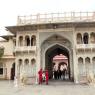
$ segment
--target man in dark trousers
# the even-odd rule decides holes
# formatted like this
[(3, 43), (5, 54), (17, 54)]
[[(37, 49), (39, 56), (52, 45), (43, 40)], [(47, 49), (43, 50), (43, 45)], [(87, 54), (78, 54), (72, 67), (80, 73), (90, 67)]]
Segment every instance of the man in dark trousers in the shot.
[(49, 77), (48, 71), (47, 69), (45, 73), (46, 79), (46, 85), (48, 85), (48, 81)]
[(39, 84), (42, 84), (42, 72), (43, 74), (42, 69), (40, 69), (38, 73), (39, 77)]

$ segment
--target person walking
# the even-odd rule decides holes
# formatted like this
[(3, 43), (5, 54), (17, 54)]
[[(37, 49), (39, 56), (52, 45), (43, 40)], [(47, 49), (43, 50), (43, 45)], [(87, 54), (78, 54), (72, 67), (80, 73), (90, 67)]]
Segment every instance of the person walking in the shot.
[(57, 72), (58, 68), (55, 64), (53, 69), (54, 73), (54, 79), (57, 79), (58, 73)]
[(61, 78), (62, 80), (64, 76), (63, 73), (64, 68), (62, 64), (60, 67), (61, 74)]
[(46, 79), (46, 85), (48, 85), (49, 76), (48, 71), (47, 69), (45, 73)]
[(64, 80), (66, 76), (67, 66), (68, 65), (64, 64), (63, 73), (63, 80)]

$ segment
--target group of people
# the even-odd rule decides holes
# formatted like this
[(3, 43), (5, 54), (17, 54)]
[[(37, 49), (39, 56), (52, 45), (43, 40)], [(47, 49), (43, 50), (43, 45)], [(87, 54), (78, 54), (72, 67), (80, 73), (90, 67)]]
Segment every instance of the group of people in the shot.
[(55, 64), (53, 68), (53, 75), (54, 79), (63, 79), (64, 80), (66, 76), (67, 70), (67, 65), (66, 64), (60, 65), (59, 69), (58, 66)]
[(48, 85), (48, 81), (49, 77), (48, 70), (44, 71), (43, 72), (41, 68), (38, 72), (39, 80), (39, 84), (42, 84), (43, 80), (47, 83), (45, 84)]
[[(64, 80), (66, 76), (67, 70), (67, 65), (66, 64), (60, 65), (59, 69), (58, 66), (55, 64), (53, 68), (53, 78), (56, 79), (63, 79)], [(43, 71), (41, 68), (38, 72), (38, 80), (39, 84), (42, 84), (44, 80), (46, 83), (47, 84), (48, 84), (49, 76), (48, 70)]]

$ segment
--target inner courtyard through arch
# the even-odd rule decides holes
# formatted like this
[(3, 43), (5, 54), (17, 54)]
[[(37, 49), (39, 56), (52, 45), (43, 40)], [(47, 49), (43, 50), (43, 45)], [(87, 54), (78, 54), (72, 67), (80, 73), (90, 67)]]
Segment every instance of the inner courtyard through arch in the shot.
[(70, 66), (69, 55), (69, 51), (64, 47), (56, 44), (56, 45), (53, 46), (46, 51), (45, 58), (46, 62), (45, 60), (45, 70), (46, 68), (49, 72), (49, 79), (62, 80), (71, 80), (70, 75)]

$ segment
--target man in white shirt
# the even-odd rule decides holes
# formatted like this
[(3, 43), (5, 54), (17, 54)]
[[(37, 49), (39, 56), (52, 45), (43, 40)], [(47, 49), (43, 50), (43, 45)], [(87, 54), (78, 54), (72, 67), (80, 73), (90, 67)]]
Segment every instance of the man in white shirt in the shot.
[(63, 65), (61, 65), (60, 68), (62, 75), (62, 79), (65, 79), (65, 77), (67, 69), (67, 65), (65, 64)]

